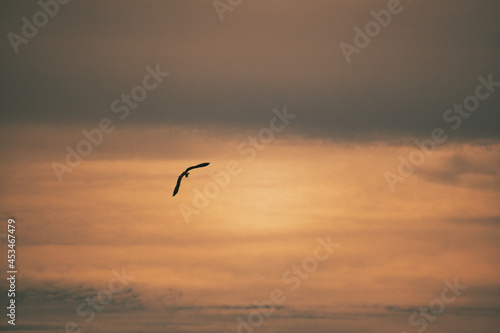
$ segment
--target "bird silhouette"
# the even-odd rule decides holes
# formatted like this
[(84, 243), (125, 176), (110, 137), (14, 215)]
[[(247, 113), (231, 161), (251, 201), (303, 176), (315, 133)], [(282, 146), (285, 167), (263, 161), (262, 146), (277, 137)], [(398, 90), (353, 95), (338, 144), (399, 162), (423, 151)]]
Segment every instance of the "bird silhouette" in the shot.
[(205, 167), (209, 165), (211, 163), (202, 163), (195, 166), (192, 166), (188, 168), (179, 176), (174, 190), (173, 195), (174, 196), (178, 193), (182, 178), (185, 176), (187, 178), (189, 175), (189, 171), (196, 168)]

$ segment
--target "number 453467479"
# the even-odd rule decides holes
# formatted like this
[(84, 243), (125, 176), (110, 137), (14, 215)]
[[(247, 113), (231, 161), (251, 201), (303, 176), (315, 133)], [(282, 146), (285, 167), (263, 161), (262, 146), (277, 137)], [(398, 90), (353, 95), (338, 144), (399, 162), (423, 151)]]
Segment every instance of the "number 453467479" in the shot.
[(8, 222), (8, 233), (7, 237), (8, 241), (8, 249), (9, 247), (8, 254), (8, 261), (10, 265), (9, 266), (10, 270), (15, 268), (14, 262), (15, 264), (15, 242), (16, 242), (14, 234), (15, 230), (15, 222), (13, 219), (9, 219)]

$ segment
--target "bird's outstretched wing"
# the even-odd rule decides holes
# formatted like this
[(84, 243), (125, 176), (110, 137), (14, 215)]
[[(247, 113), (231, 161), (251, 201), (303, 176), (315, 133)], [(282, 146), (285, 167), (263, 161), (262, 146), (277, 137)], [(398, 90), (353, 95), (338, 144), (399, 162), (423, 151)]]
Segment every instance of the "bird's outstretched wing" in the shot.
[(177, 183), (174, 190), (173, 195), (174, 196), (178, 193), (182, 178), (185, 176), (187, 177), (189, 171), (196, 168), (204, 167), (209, 165), (211, 163), (203, 163), (187, 168), (178, 178)]
[(178, 193), (182, 178), (184, 177), (184, 173), (179, 176), (174, 190), (173, 195), (174, 196)]
[(189, 172), (187, 171), (197, 168), (208, 166), (211, 163), (202, 163), (200, 164), (199, 164), (195, 166), (190, 167), (185, 170), (185, 172)]

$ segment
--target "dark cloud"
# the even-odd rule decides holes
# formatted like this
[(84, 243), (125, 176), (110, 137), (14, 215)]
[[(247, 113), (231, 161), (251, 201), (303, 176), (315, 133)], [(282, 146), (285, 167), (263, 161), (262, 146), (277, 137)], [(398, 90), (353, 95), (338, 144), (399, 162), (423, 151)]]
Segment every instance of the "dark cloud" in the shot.
[[(106, 289), (106, 284), (101, 288), (79, 285), (69, 285), (65, 282), (60, 281), (58, 282), (54, 281), (43, 283), (35, 283), (31, 281), (32, 286), (20, 289), (16, 295), (16, 299), (24, 306), (34, 307), (38, 307), (42, 305), (50, 307), (58, 306), (62, 307), (61, 311), (66, 312), (74, 312), (75, 308), (82, 302), (85, 302), (89, 298), (95, 297), (101, 290)], [(129, 287), (117, 293), (113, 294), (113, 298), (111, 302), (105, 306), (106, 312), (117, 312), (138, 311), (146, 308), (141, 302), (139, 293)]]
[[(0, 56), (3, 75), (0, 82), (3, 105), (2, 122), (61, 123), (94, 123), (105, 117), (116, 117), (110, 110), (111, 102), (143, 80), (145, 66), (158, 64), (171, 75), (134, 110), (126, 121), (131, 124), (214, 125), (237, 127), (258, 126), (268, 121), (269, 109), (288, 104), (290, 112), (302, 115), (292, 130), (303, 134), (340, 139), (378, 139), (385, 135), (427, 135), (436, 127), (449, 126), (441, 119), (445, 110), (474, 92), (478, 76), (492, 73), (495, 80), (500, 81), (497, 60), (500, 55), (500, 45), (497, 37), (499, 4), (491, 1), (447, 1), (432, 5), (432, 14), (423, 3), (405, 3), (403, 11), (348, 65), (339, 47), (341, 41), (352, 43), (354, 26), (362, 26), (371, 19), (370, 11), (384, 9), (386, 1), (367, 1), (356, 3), (321, 1), (314, 5), (298, 1), (253, 2), (238, 6), (221, 24), (210, 2), (107, 1), (73, 2), (61, 7), (59, 12), (27, 45), (21, 45), (19, 54), (15, 55), (6, 37)], [(496, 92), (453, 134), (456, 138), (498, 138), (500, 93)], [(3, 4), (1, 30), (5, 32), (20, 32), (22, 15), (29, 17), (40, 8), (35, 4), (10, 3)]]
[(498, 180), (500, 173), (500, 159), (497, 157), (484, 160), (483, 156), (467, 156), (461, 153), (456, 153), (444, 159), (438, 166), (426, 167), (424, 166), (416, 171), (417, 175), (428, 181), (445, 184), (449, 186), (477, 188), (491, 189), (497, 191), (500, 189), (500, 184)]
[[(447, 306), (445, 309), (446, 313), (452, 315), (456, 316), (485, 317), (498, 317), (500, 313), (500, 307), (488, 307), (462, 306)], [(400, 307), (391, 305), (392, 306), (386, 306), (385, 309), (390, 312), (400, 313), (403, 312), (407, 313), (409, 315), (414, 312), (418, 313), (420, 308), (425, 308), (429, 306), (429, 304), (423, 304), (419, 305), (405, 308)]]
[(448, 219), (452, 222), (459, 223), (469, 223), (483, 225), (491, 226), (496, 227), (500, 227), (500, 216), (493, 216), (489, 217), (468, 218), (454, 218)]

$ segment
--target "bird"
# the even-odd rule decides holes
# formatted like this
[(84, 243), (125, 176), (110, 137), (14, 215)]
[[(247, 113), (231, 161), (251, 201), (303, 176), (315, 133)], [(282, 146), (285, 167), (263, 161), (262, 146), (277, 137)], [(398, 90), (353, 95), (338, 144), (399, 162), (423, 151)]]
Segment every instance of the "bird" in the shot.
[(208, 166), (211, 163), (205, 162), (207, 163), (202, 163), (195, 166), (192, 166), (186, 169), (178, 178), (175, 188), (173, 192), (173, 196), (174, 196), (178, 193), (182, 178), (185, 176), (187, 178), (189, 175), (189, 171), (196, 168), (199, 168)]

